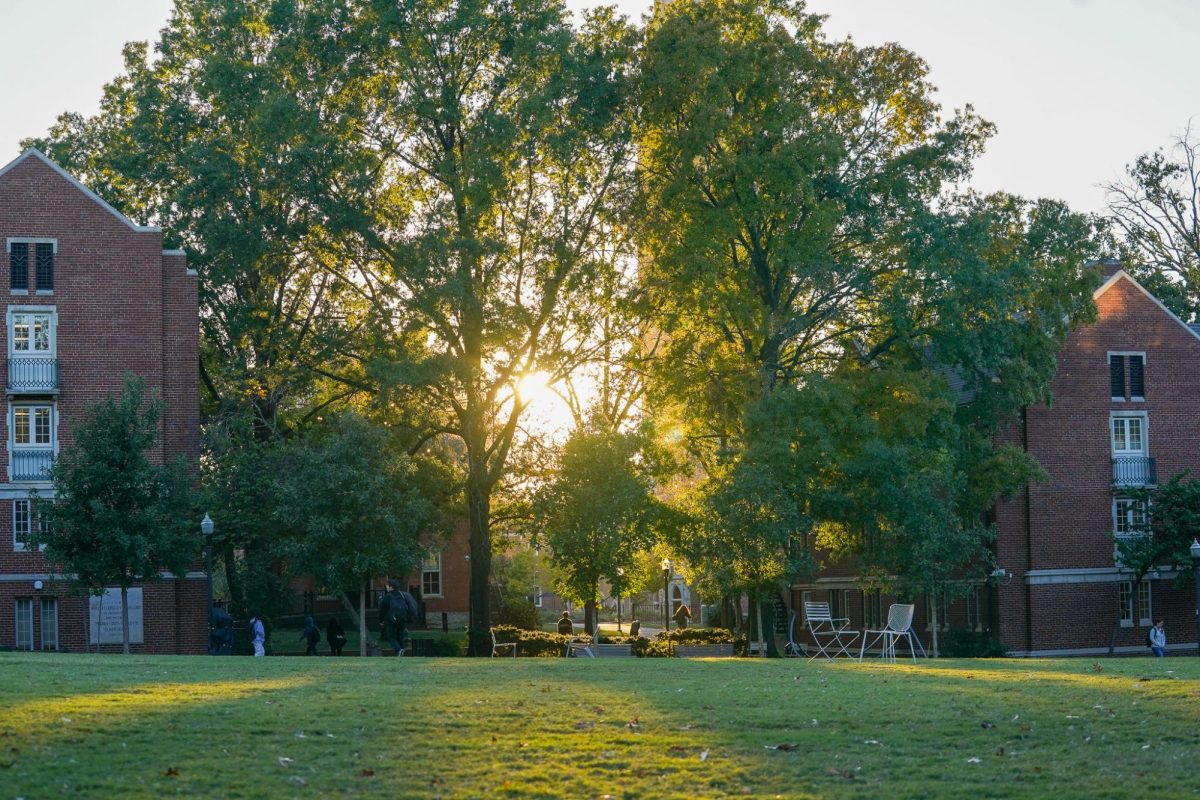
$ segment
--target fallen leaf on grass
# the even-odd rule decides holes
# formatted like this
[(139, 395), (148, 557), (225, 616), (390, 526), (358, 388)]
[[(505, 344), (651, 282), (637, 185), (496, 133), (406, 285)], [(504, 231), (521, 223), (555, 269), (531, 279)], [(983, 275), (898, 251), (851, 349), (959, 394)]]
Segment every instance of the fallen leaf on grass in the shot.
[(307, 738), (304, 732), (302, 731), (301, 731), (294, 734), (295, 738), (299, 739), (303, 739)]
[(293, 759), (288, 757), (280, 756), (277, 760), (281, 767), (287, 767), (293, 763)]
[(178, 767), (169, 767), (163, 774), (164, 776), (169, 777), (179, 777), (180, 773)]
[(589, 730), (593, 728), (594, 724), (589, 721), (582, 721), (575, 723), (574, 728), (576, 730)]
[(709, 752), (708, 750), (703, 750), (700, 754), (699, 758), (702, 763), (707, 759)]
[(986, 722), (981, 722), (980, 727), (986, 729), (990, 729), (995, 727), (994, 723), (989, 722), (985, 721)]
[(967, 763), (974, 764), (981, 764), (981, 758), (977, 757), (972, 757), (967, 759)]
[(636, 729), (640, 727), (639, 717), (635, 717), (628, 722), (627, 726), (632, 729)]
[(867, 739), (869, 740), (864, 740), (863, 744), (872, 745), (879, 745), (881, 741), (873, 739)]
[(357, 777), (366, 778), (372, 777), (376, 774), (373, 770), (364, 768), (358, 773)]
[(1101, 673), (1103, 670), (1103, 666), (1098, 663), (1093, 663), (1092, 668), (1093, 673)]

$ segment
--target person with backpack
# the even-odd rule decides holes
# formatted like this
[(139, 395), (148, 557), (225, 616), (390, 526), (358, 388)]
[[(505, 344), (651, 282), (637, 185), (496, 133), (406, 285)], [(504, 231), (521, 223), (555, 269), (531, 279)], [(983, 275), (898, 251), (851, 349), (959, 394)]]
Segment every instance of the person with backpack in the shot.
[(300, 635), (300, 639), (305, 640), (307, 644), (306, 655), (318, 656), (317, 645), (321, 638), (320, 632), (316, 625), (313, 616), (307, 616), (305, 622), (305, 626)]
[(331, 617), (327, 626), (326, 635), (332, 656), (340, 656), (343, 647), (347, 640), (344, 629), (335, 617)]
[(395, 650), (397, 656), (403, 656), (407, 635), (407, 625), (416, 619), (418, 613), (415, 601), (409, 593), (401, 590), (398, 581), (391, 579), (387, 581), (388, 589), (380, 601), (379, 610), (380, 621), (383, 627), (383, 636)]
[(265, 628), (262, 621), (257, 613), (252, 613), (248, 627), (249, 634), (254, 650), (254, 657), (265, 657)]
[(1155, 657), (1160, 658), (1165, 657), (1166, 638), (1164, 626), (1164, 621), (1162, 618), (1155, 620), (1154, 626), (1149, 631), (1147, 637), (1147, 643)]

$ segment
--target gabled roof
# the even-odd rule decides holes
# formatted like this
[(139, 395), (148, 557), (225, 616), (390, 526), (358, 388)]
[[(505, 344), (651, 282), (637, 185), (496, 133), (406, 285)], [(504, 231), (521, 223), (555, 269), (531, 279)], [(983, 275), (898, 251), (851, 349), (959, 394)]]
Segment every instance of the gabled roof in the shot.
[(1200, 324), (1192, 325), (1187, 324), (1168, 308), (1157, 298), (1131, 276), (1123, 270), (1118, 270), (1096, 289), (1093, 294), (1094, 299), (1098, 299), (1118, 281), (1123, 279), (1129, 282), (1154, 303), (1163, 313), (1167, 315), (1191, 335), (1200, 341)]
[(35, 148), (29, 148), (11, 162), (0, 168), (0, 178), (19, 164), (32, 157), (38, 159), (65, 179), (81, 192), (119, 220), (131, 229), (137, 232), (160, 232), (160, 228), (152, 226), (142, 226), (136, 224), (105, 201), (41, 152)]

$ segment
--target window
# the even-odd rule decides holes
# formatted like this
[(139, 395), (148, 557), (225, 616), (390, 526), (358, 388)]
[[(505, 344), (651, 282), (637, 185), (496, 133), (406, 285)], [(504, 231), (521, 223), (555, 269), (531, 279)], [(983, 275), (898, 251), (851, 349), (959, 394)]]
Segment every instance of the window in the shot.
[[(1110, 383), (1111, 398), (1113, 402), (1123, 402), (1129, 399), (1136, 401), (1143, 401), (1145, 396), (1144, 377), (1145, 353), (1109, 353)], [(1128, 385), (1126, 381), (1126, 364), (1128, 364)]]
[(1114, 501), (1114, 532), (1119, 535), (1134, 534), (1144, 532), (1146, 521), (1146, 503), (1142, 501), (1118, 496)]
[(13, 418), (12, 433), (14, 445), (28, 447), (49, 447), (53, 446), (52, 425), (52, 407), (48, 405), (13, 406)]
[(53, 357), (55, 350), (55, 314), (49, 310), (33, 310), (19, 309), (10, 311), (10, 328), (9, 333), (10, 353), (15, 356), (42, 357)]
[(43, 597), (40, 604), (41, 640), (41, 650), (58, 650), (58, 616), (57, 599), (52, 597)]
[(834, 589), (829, 591), (829, 601), (831, 617), (835, 619), (842, 618), (849, 618), (849, 589)]
[(967, 595), (965, 599), (966, 603), (967, 625), (968, 629), (979, 632), (983, 630), (982, 613), (982, 603), (983, 591), (981, 587), (974, 587)]
[(23, 551), (28, 549), (31, 531), (31, 508), (30, 501), (26, 499), (13, 500), (13, 535), (15, 551)]
[(1140, 455), (1146, 453), (1145, 419), (1143, 415), (1132, 416), (1122, 415), (1113, 415), (1111, 419), (1112, 437), (1112, 448), (1114, 455), (1124, 454), (1129, 455)]
[(28, 290), (28, 243), (22, 242), (9, 242), (10, 268), (10, 286), (12, 290)]
[(15, 644), (17, 649), (33, 650), (33, 625), (32, 600), (28, 598), (17, 598), (15, 605)]
[(435, 553), (422, 567), (422, 597), (442, 597), (442, 580), (441, 553)]
[(35, 271), (36, 291), (41, 292), (52, 292), (54, 287), (54, 244), (44, 242), (36, 244)]
[(1153, 624), (1152, 617), (1152, 583), (1148, 580), (1143, 580), (1139, 585), (1137, 598), (1139, 617), (1139, 626), (1148, 627)]
[(538, 608), (543, 608), (543, 598), (541, 586), (535, 586), (533, 589), (533, 605)]
[(886, 622), (882, 608), (882, 598), (879, 590), (868, 590), (862, 592), (862, 597), (864, 608), (863, 612), (864, 626), (873, 629), (880, 629)]
[(1133, 623), (1133, 603), (1132, 582), (1126, 581), (1118, 583), (1120, 613), (1119, 619), (1121, 627), (1132, 627)]

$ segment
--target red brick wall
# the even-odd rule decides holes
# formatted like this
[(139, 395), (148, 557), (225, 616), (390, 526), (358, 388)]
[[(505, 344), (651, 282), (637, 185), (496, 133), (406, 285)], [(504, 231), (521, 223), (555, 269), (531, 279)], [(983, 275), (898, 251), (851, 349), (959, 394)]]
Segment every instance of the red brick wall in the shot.
[[(89, 405), (118, 392), (127, 371), (143, 376), (149, 390), (166, 401), (161, 440), (152, 455), (156, 461), (181, 455), (194, 465), (199, 454), (197, 277), (188, 274), (183, 255), (163, 255), (161, 234), (153, 230), (135, 230), (35, 155), (20, 159), (0, 177), (0, 242), (12, 237), (57, 239), (53, 294), (36, 294), (33, 276), (33, 246), (30, 255), (30, 293), (12, 294), (6, 252), (0, 270), (0, 292), (9, 306), (53, 306), (57, 312), (56, 353), (59, 363), (59, 380), (57, 440), (60, 452), (72, 446), (74, 425)], [(197, 652), (206, 647), (204, 578), (195, 577), (144, 586), (146, 652)], [(0, 447), (0, 647), (14, 644), (14, 598), (36, 596), (31, 581), (52, 571), (39, 553), (13, 552), (11, 498), (28, 488), (8, 484), (8, 447)], [(48, 583), (40, 594), (55, 593), (60, 599), (60, 639), (67, 650), (84, 649), (84, 599), (71, 596), (62, 586)], [(7, 376), (8, 324), (0, 332), (0, 375)], [(0, 436), (9, 441), (7, 405), (0, 421)]]

